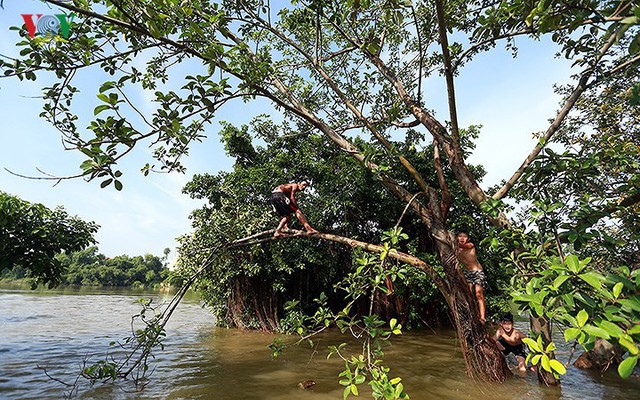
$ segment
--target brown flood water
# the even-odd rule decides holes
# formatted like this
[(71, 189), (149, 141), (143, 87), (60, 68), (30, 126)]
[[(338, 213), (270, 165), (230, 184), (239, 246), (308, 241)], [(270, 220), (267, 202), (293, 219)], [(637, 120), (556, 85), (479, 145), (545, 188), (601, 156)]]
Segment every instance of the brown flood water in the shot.
[[(342, 399), (342, 389), (337, 378), (344, 365), (339, 358), (326, 359), (327, 347), (349, 340), (336, 332), (329, 332), (315, 339), (315, 351), (306, 344), (290, 348), (277, 358), (272, 358), (267, 347), (277, 335), (214, 328), (211, 316), (195, 296), (183, 300), (167, 327), (166, 350), (157, 354), (150, 383), (139, 392), (130, 384), (103, 384), (92, 387), (83, 382), (74, 398), (91, 399), (269, 399)], [(85, 289), (48, 291), (0, 290), (0, 399), (60, 399), (68, 392), (66, 387), (47, 378), (37, 365), (47, 367), (52, 375), (63, 381), (72, 382), (84, 357), (90, 357), (95, 362), (108, 348), (108, 342), (126, 337), (131, 316), (139, 310), (132, 302), (141, 297), (154, 297), (157, 302), (168, 301), (171, 296), (154, 293)], [(412, 399), (640, 399), (640, 380), (637, 375), (625, 381), (617, 377), (615, 371), (607, 372), (603, 376), (569, 367), (561, 388), (542, 388), (533, 374), (516, 375), (505, 383), (492, 385), (474, 382), (465, 375), (463, 362), (452, 331), (426, 332), (409, 333), (393, 338), (391, 346), (386, 349), (386, 362), (391, 368), (391, 377), (401, 376), (406, 389)], [(308, 390), (298, 389), (297, 382), (313, 379), (317, 384)], [(367, 385), (361, 385), (359, 398), (370, 398)], [(564, 361), (568, 356), (568, 349), (560, 348), (558, 357)], [(353, 342), (346, 347), (357, 353), (359, 347)], [(526, 324), (517, 324), (520, 329), (526, 329)]]

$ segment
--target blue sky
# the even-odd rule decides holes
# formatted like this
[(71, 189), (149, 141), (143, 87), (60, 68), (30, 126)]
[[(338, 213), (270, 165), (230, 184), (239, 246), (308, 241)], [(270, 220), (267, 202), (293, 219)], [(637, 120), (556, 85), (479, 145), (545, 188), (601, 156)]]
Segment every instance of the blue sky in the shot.
[[(124, 189), (118, 193), (112, 186), (100, 190), (99, 181), (87, 182), (78, 179), (61, 182), (54, 187), (51, 181), (23, 179), (9, 174), (5, 168), (21, 174), (38, 176), (37, 167), (55, 175), (76, 175), (83, 157), (77, 152), (63, 150), (58, 132), (38, 116), (42, 109), (41, 88), (52, 82), (45, 79), (29, 82), (1, 78), (0, 84), (0, 189), (32, 202), (38, 202), (52, 208), (62, 204), (70, 214), (98, 223), (101, 227), (97, 235), (100, 251), (108, 256), (123, 254), (135, 255), (149, 253), (161, 256), (164, 248), (169, 247), (174, 254), (175, 237), (190, 232), (189, 213), (202, 204), (182, 194), (181, 189), (195, 173), (213, 173), (230, 168), (232, 161), (226, 155), (217, 135), (218, 125), (208, 126), (206, 140), (192, 147), (189, 157), (184, 160), (188, 174), (151, 174), (146, 178), (138, 170), (147, 162), (151, 162), (149, 150), (141, 148), (122, 163)], [(520, 49), (518, 58), (513, 59), (509, 52), (500, 47), (480, 56), (463, 68), (456, 85), (460, 126), (480, 123), (484, 126), (475, 151), (469, 162), (483, 164), (488, 173), (482, 186), (486, 188), (510, 176), (534, 146), (533, 132), (545, 130), (558, 105), (559, 98), (553, 93), (552, 84), (569, 82), (569, 62), (554, 58), (555, 49), (548, 41), (530, 43)], [(0, 9), (0, 55), (16, 56), (20, 50), (14, 45), (20, 37), (8, 27), (23, 24), (21, 14), (31, 13), (53, 14), (59, 12), (36, 0), (4, 0), (5, 9)], [(446, 94), (443, 79), (430, 79), (425, 86), (425, 101), (441, 121), (447, 119)], [(221, 118), (234, 123), (248, 122), (252, 116), (265, 112), (264, 105), (239, 102), (224, 109)], [(94, 92), (87, 91), (83, 112), (90, 116), (98, 102)], [(78, 85), (100, 82), (99, 75), (87, 73), (78, 77)], [(140, 103), (152, 106), (141, 92)]]

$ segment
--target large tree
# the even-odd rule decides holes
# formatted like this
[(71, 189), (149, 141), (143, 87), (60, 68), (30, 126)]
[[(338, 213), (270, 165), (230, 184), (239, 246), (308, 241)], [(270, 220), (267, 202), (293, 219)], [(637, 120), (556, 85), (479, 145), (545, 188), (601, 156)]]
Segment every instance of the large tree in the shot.
[[(78, 15), (68, 40), (43, 36), (21, 42), (23, 59), (5, 63), (5, 74), (33, 80), (39, 70), (51, 70), (62, 80), (45, 90), (45, 116), (61, 131), (66, 145), (80, 150), (89, 158), (81, 165), (85, 177), (100, 179), (121, 189), (116, 163), (139, 143), (150, 141), (160, 167), (148, 164), (142, 169), (183, 170), (180, 159), (229, 100), (263, 98), (271, 102), (280, 114), (295, 124), (286, 134), (313, 131), (326, 135), (338, 149), (350, 155), (400, 202), (408, 205), (433, 240), (443, 275), (427, 263), (419, 264), (442, 294), (451, 311), (469, 372), (483, 380), (503, 381), (508, 373), (504, 361), (478, 318), (478, 309), (456, 264), (456, 243), (446, 221), (451, 205), (450, 188), (454, 180), (475, 206), (487, 212), (487, 218), (497, 227), (508, 228), (512, 225), (499, 204), (555, 134), (580, 96), (603, 78), (635, 69), (638, 61), (638, 8), (633, 1), (507, 1), (498, 3), (479, 1), (321, 1), (296, 1), (286, 5), (273, 5), (267, 1), (181, 2), (177, 0), (76, 0), (71, 4), (55, 0), (46, 1)], [(516, 36), (538, 37), (546, 32), (563, 47), (564, 56), (575, 60), (576, 84), (569, 91), (564, 104), (523, 164), (492, 197), (482, 189), (466, 163), (462, 143), (466, 138), (458, 122), (454, 79), (475, 54), (491, 49), (497, 40), (509, 41)], [(99, 86), (95, 116), (86, 130), (80, 128), (71, 104), (80, 91), (72, 84), (79, 70), (94, 67), (102, 69), (111, 76)], [(427, 131), (433, 142), (435, 180), (425, 178), (414, 166), (414, 162), (401, 152), (392, 139)], [(424, 77), (440, 75), (446, 83), (449, 112), (448, 121), (438, 120), (424, 101)], [(130, 100), (136, 87), (154, 91), (158, 108), (148, 116)], [(192, 75), (172, 75), (174, 65), (182, 63), (193, 67)], [(357, 130), (370, 139), (365, 146), (354, 142), (350, 133)], [(141, 72), (139, 61), (144, 53), (148, 61)], [(464, 39), (461, 43), (449, 43), (453, 34)], [(180, 89), (168, 89), (167, 80)]]

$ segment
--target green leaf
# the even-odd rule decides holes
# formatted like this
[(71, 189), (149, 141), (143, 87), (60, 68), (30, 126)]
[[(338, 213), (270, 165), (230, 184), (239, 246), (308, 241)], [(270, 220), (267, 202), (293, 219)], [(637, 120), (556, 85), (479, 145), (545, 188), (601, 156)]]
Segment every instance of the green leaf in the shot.
[(394, 393), (396, 398), (400, 398), (400, 396), (402, 393), (404, 389), (403, 384), (401, 383), (399, 383), (396, 388)]
[(97, 115), (103, 111), (104, 111), (110, 108), (110, 106), (109, 105), (101, 104), (103, 105), (98, 105), (94, 110), (94, 116)]
[(618, 341), (621, 346), (627, 349), (632, 356), (637, 356), (638, 354), (638, 348), (636, 344), (624, 338), (620, 338)]
[(343, 400), (346, 400), (350, 393), (350, 386), (346, 386), (343, 392)]
[(537, 342), (530, 338), (523, 338), (522, 341), (533, 351), (537, 353), (541, 353), (543, 351), (542, 350), (538, 344)]
[(639, 302), (637, 295), (635, 298), (623, 299), (618, 300), (618, 302), (624, 306), (628, 307), (635, 311), (640, 312), (640, 300)]
[(540, 362), (540, 358), (543, 356), (540, 354), (536, 354), (538, 355), (534, 355), (531, 360), (532, 364), (532, 365), (536, 365)]
[(553, 359), (549, 361), (549, 362), (551, 369), (558, 373), (563, 375), (564, 374), (566, 373), (566, 369), (564, 365), (560, 362), (557, 360)]
[(566, 293), (568, 294), (562, 295), (562, 299), (563, 299), (565, 303), (571, 307), (574, 307), (575, 303), (574, 298), (572, 294)]
[(122, 181), (116, 180), (114, 181), (114, 185), (116, 189), (116, 190), (121, 191), (123, 187), (122, 183), (120, 182)]
[(570, 276), (568, 275), (560, 275), (554, 279), (553, 286), (555, 289), (559, 289), (566, 280), (570, 278)]
[(544, 370), (551, 372), (550, 360), (548, 356), (545, 354), (543, 354), (541, 358), (541, 364)]
[(109, 97), (105, 94), (103, 93), (99, 93), (98, 95), (97, 93), (97, 98), (106, 103), (110, 103)]
[(592, 308), (596, 308), (596, 304), (595, 302), (588, 294), (581, 292), (576, 292), (574, 296), (576, 299), (588, 306)]
[(618, 368), (618, 372), (619, 374), (622, 378), (626, 378), (630, 376), (633, 370), (637, 363), (638, 357), (636, 356), (631, 356), (629, 357), (628, 357), (619, 364)]
[(617, 337), (622, 336), (623, 332), (622, 328), (611, 322), (606, 320), (604, 320), (599, 323), (598, 324), (599, 327), (605, 330), (609, 333), (609, 335), (613, 337)]
[(401, 383), (402, 378), (398, 377), (391, 379), (390, 382), (392, 385), (395, 385), (399, 383), (400, 381)]
[(606, 330), (603, 329), (589, 324), (584, 326), (583, 329), (585, 332), (592, 336), (595, 336), (606, 339), (610, 339), (610, 335), (608, 334)]
[(589, 317), (588, 313), (583, 309), (579, 311), (576, 317), (577, 318), (578, 326), (579, 327), (583, 327), (588, 319)]
[(106, 180), (101, 183), (100, 186), (102, 188), (104, 188), (110, 184), (114, 180), (110, 178)]
[(615, 284), (613, 288), (613, 294), (615, 298), (618, 298), (624, 286), (625, 285), (621, 282), (619, 282)]
[(568, 342), (576, 338), (580, 332), (580, 329), (576, 328), (567, 328), (564, 332), (564, 337), (567, 342)]
[(572, 254), (565, 258), (565, 263), (570, 271), (576, 274), (579, 270), (579, 261), (577, 256)]
[(350, 387), (351, 393), (357, 396), (358, 396), (358, 388), (355, 384), (351, 384)]
[(580, 274), (579, 277), (590, 285), (596, 289), (600, 289), (601, 285), (601, 282), (604, 278), (600, 274), (593, 272), (587, 272), (589, 273)]

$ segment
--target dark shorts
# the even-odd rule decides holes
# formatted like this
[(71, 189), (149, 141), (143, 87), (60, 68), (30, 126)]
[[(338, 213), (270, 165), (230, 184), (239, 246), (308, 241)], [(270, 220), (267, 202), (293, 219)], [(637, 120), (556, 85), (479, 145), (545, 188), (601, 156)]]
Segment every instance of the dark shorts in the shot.
[(274, 210), (281, 216), (286, 216), (291, 214), (296, 211), (295, 205), (291, 204), (291, 200), (282, 192), (272, 192), (270, 200)]
[(465, 278), (469, 284), (476, 285), (478, 285), (484, 288), (487, 286), (486, 276), (483, 270), (470, 270), (472, 271), (465, 270), (464, 273)]
[(503, 339), (505, 338), (501, 338), (500, 337), (499, 342), (504, 348), (503, 354), (506, 356), (511, 353), (512, 353), (517, 356), (521, 356), (526, 358), (526, 353), (524, 348), (524, 344), (514, 345), (512, 345), (508, 343)]

